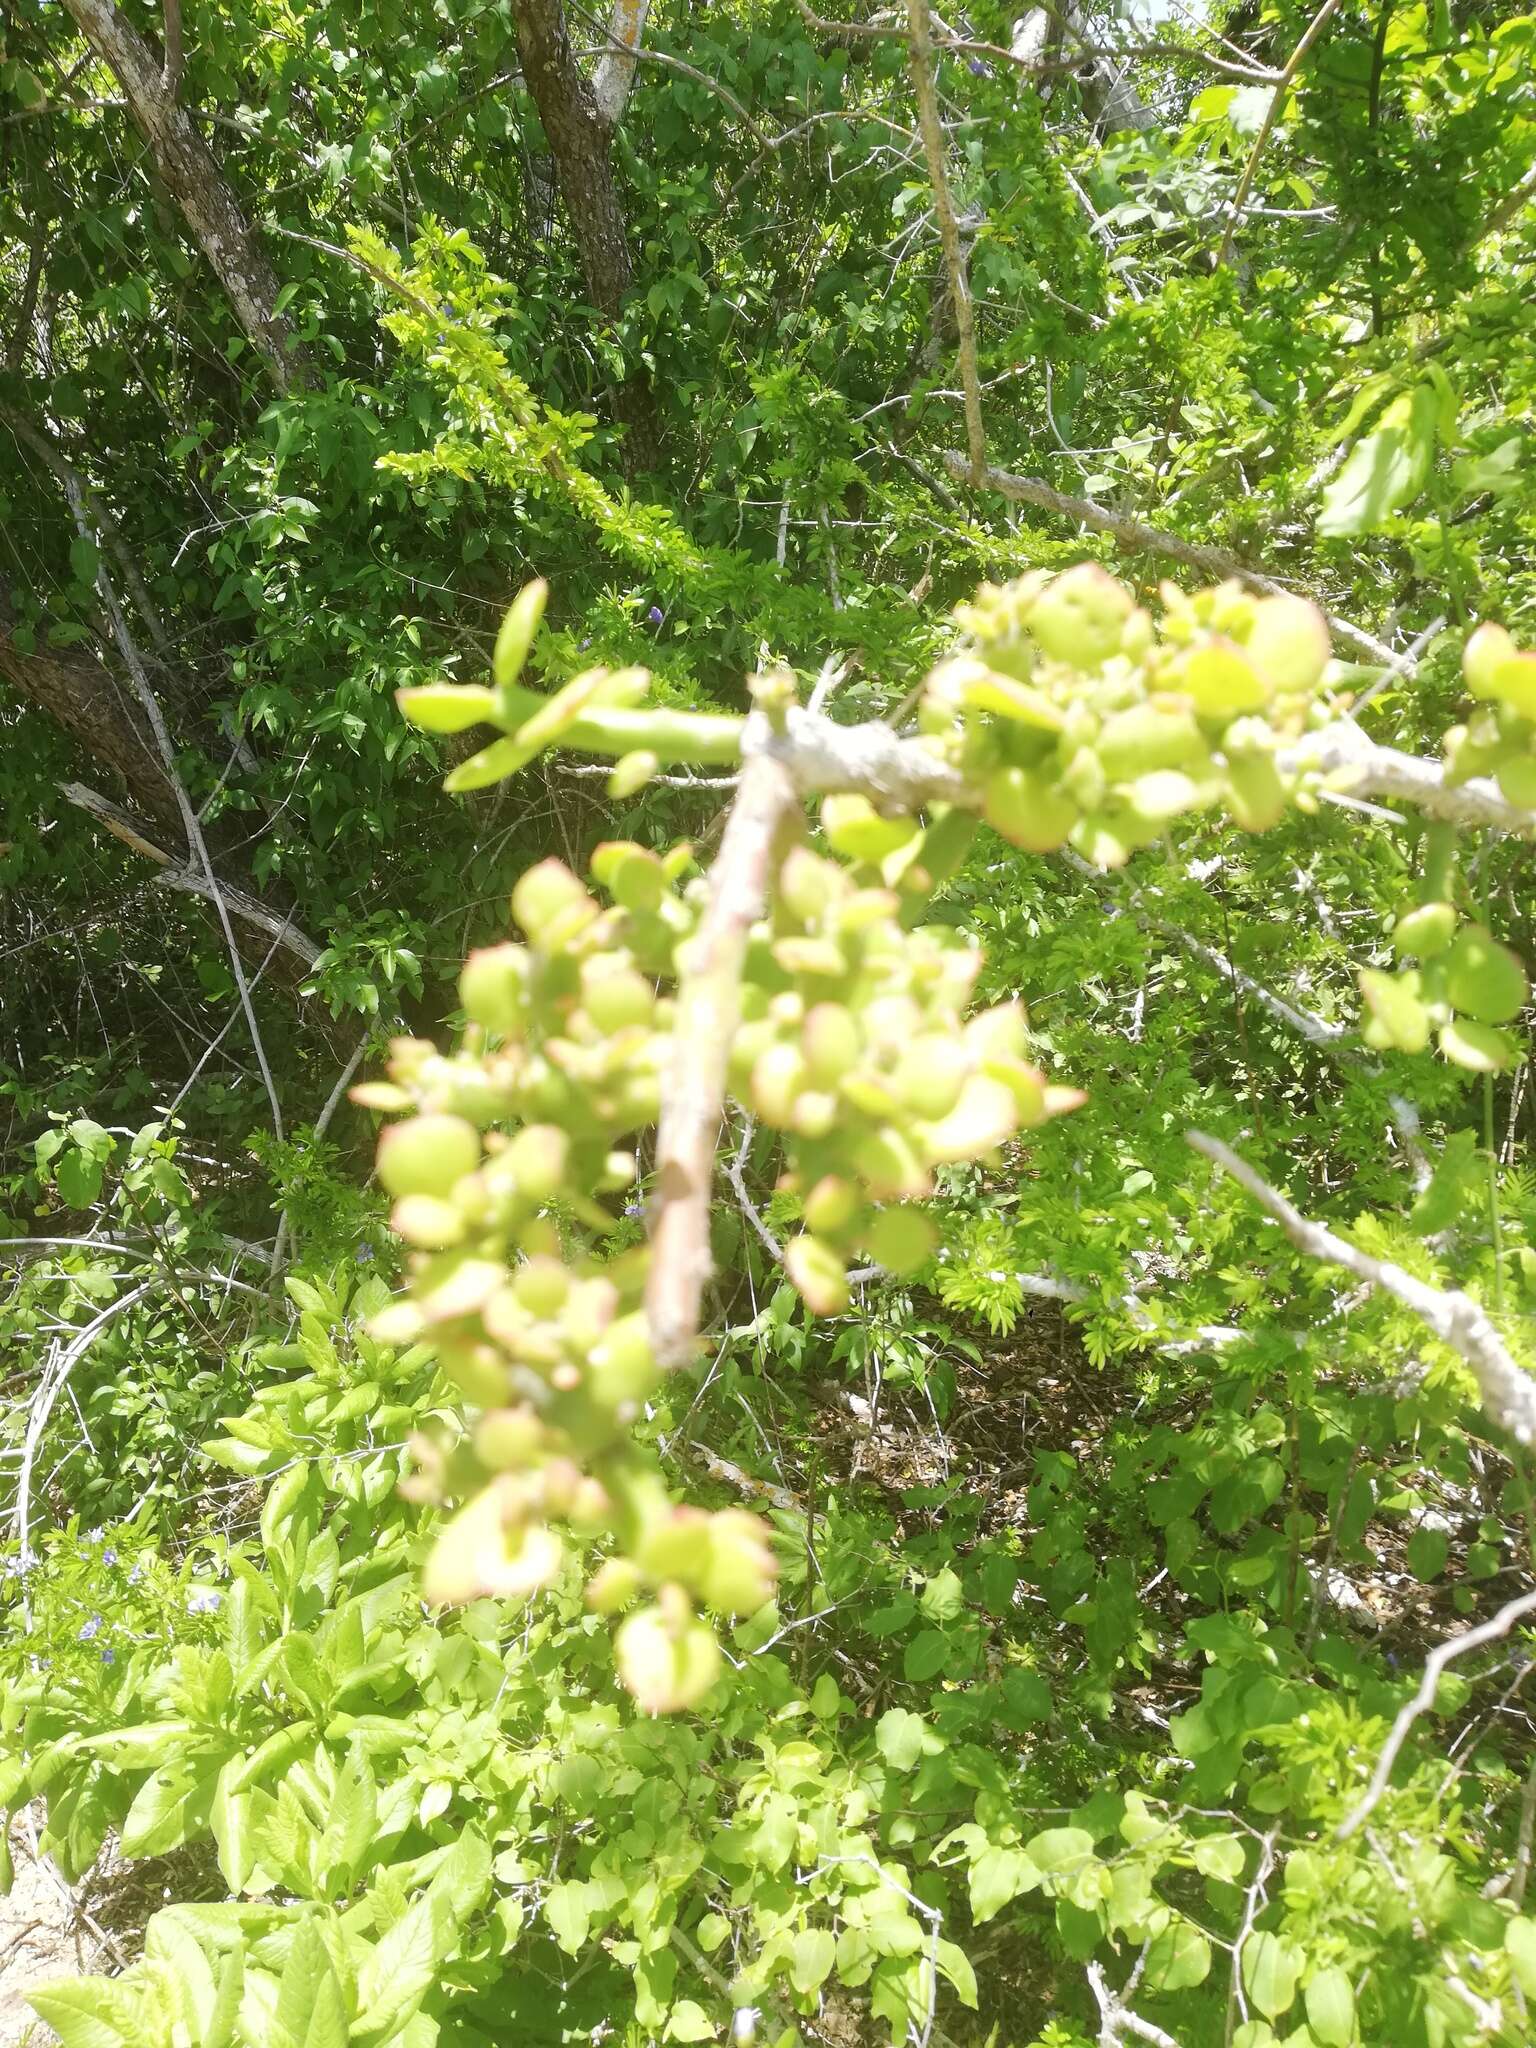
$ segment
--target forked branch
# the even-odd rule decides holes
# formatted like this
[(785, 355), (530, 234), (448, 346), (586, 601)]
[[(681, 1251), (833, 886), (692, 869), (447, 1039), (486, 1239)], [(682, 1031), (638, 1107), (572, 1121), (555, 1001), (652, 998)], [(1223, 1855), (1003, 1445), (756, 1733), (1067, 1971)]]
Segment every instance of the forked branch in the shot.
[(1519, 1621), (1536, 1611), (1536, 1590), (1514, 1598), (1486, 1622), (1440, 1644), (1429, 1653), (1418, 1688), (1396, 1716), (1365, 1795), (1338, 1829), (1336, 1839), (1345, 1840), (1361, 1827), (1379, 1803), (1406, 1738), (1415, 1722), (1433, 1706), (1441, 1675), (1449, 1663), (1475, 1649), (1506, 1636)]

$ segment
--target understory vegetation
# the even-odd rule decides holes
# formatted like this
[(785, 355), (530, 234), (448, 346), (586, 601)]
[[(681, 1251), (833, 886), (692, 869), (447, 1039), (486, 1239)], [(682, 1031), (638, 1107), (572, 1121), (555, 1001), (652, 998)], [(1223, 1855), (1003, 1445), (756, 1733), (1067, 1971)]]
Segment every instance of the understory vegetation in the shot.
[(142, 1903), (81, 1974), (26, 1988), (64, 2048), (440, 2048), (733, 2041), (740, 2048), (1517, 2048), (1536, 2004), (1536, 1099), (1530, 1088), (1536, 837), (1536, 16), (1449, 0), (1008, 9), (654, 0), (313, 0), (17, 0), (0, 13), (0, 1847), (86, 1896), (109, 1867)]

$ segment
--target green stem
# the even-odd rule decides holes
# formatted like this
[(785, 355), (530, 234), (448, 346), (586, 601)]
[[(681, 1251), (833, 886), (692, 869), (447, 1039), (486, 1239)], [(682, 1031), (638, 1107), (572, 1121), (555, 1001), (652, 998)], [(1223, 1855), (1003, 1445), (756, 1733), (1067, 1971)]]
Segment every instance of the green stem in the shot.
[[(737, 765), (745, 719), (739, 715), (690, 712), (663, 706), (641, 708), (601, 707), (577, 719), (559, 735), (558, 744), (563, 748), (617, 758), (634, 751), (651, 750), (667, 763), (690, 765)], [(523, 722), (548, 705), (548, 697), (515, 685), (505, 692), (505, 708), (510, 720)]]

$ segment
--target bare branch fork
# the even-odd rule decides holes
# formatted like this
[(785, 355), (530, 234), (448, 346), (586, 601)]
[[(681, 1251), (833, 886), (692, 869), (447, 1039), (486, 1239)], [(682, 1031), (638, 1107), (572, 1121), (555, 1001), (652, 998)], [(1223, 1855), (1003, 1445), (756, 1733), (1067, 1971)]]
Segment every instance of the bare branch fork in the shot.
[[(1154, 2048), (1179, 2048), (1175, 2039), (1164, 2030), (1135, 2013), (1111, 1987), (1101, 1966), (1090, 1962), (1086, 1970), (1087, 1979), (1098, 2006), (1100, 2018), (1099, 2048), (1118, 2048), (1127, 2035), (1152, 2043)], [(1140, 1973), (1139, 1963), (1132, 1983)]]
[(1189, 1132), (1188, 1143), (1237, 1181), (1284, 1230), (1291, 1242), (1307, 1256), (1342, 1267), (1371, 1288), (1392, 1295), (1414, 1312), (1440, 1342), (1460, 1356), (1476, 1379), (1483, 1408), (1523, 1446), (1536, 1443), (1536, 1380), (1514, 1359), (1485, 1310), (1464, 1291), (1437, 1288), (1418, 1279), (1393, 1262), (1374, 1257), (1306, 1216), (1224, 1143), (1204, 1133)]

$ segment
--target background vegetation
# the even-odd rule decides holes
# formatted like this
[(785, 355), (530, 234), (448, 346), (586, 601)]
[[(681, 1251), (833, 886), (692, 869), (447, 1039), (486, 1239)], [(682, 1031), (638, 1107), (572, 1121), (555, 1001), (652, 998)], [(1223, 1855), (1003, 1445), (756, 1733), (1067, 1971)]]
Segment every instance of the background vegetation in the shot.
[[(898, 722), (977, 584), (1097, 558), (1156, 606), (1159, 580), (1277, 579), (1333, 616), (1335, 670), (1372, 740), (1426, 757), (1464, 711), (1463, 642), (1480, 619), (1535, 643), (1536, 16), (1434, 0), (1166, 13), (816, 12), (784, 0), (597, 14), (552, 0), (16, 4), (0, 12), (0, 1337), (5, 1375), (0, 1797), (72, 1883), (111, 1848), (168, 1893), (134, 1972), (57, 1991), (40, 2007), (70, 2048), (693, 2040), (1290, 2046), (1525, 2041), (1536, 1928), (1525, 1916), (1536, 1787), (1521, 1617), (1448, 1666), (1368, 1823), (1339, 1839), (1433, 1645), (1502, 1614), (1531, 1586), (1530, 1458), (1411, 1311), (1305, 1255), (1184, 1141), (1204, 1129), (1366, 1252), (1484, 1304), (1517, 1362), (1535, 1361), (1536, 1185), (1524, 1006), (1495, 1072), (1361, 1038), (1360, 987), (1437, 856), (1414, 810), (1326, 806), (1251, 837), (1197, 814), (1113, 871), (981, 834), (929, 914), (986, 946), (982, 999), (1026, 1002), (1035, 1052), (1087, 1105), (939, 1183), (942, 1250), (907, 1281), (865, 1280), (847, 1314), (811, 1319), (763, 1240), (791, 1222), (765, 1135), (727, 1131), (706, 1370), (669, 1379), (641, 1427), (679, 1496), (760, 1508), (777, 1532), (778, 1600), (724, 1635), (730, 1678), (689, 1714), (638, 1715), (577, 1581), (436, 1615), (418, 1597), (434, 1510), (400, 1499), (408, 1436), (447, 1401), (430, 1353), (368, 1334), (400, 1267), (370, 1171), (378, 1118), (346, 1098), (395, 1037), (450, 1029), (464, 952), (506, 934), (511, 884), (550, 854), (581, 870), (601, 840), (712, 847), (726, 793), (707, 769), (613, 795), (605, 766), (550, 753), (499, 787), (448, 799), (440, 780), (475, 744), (408, 725), (396, 689), (483, 679), (506, 603), (535, 574), (553, 591), (529, 681), (552, 690), (595, 661), (648, 667), (661, 705), (739, 713), (758, 665), (841, 666), (830, 715)], [(1464, 834), (1461, 900), (1527, 962), (1536, 957), (1529, 836)]]

